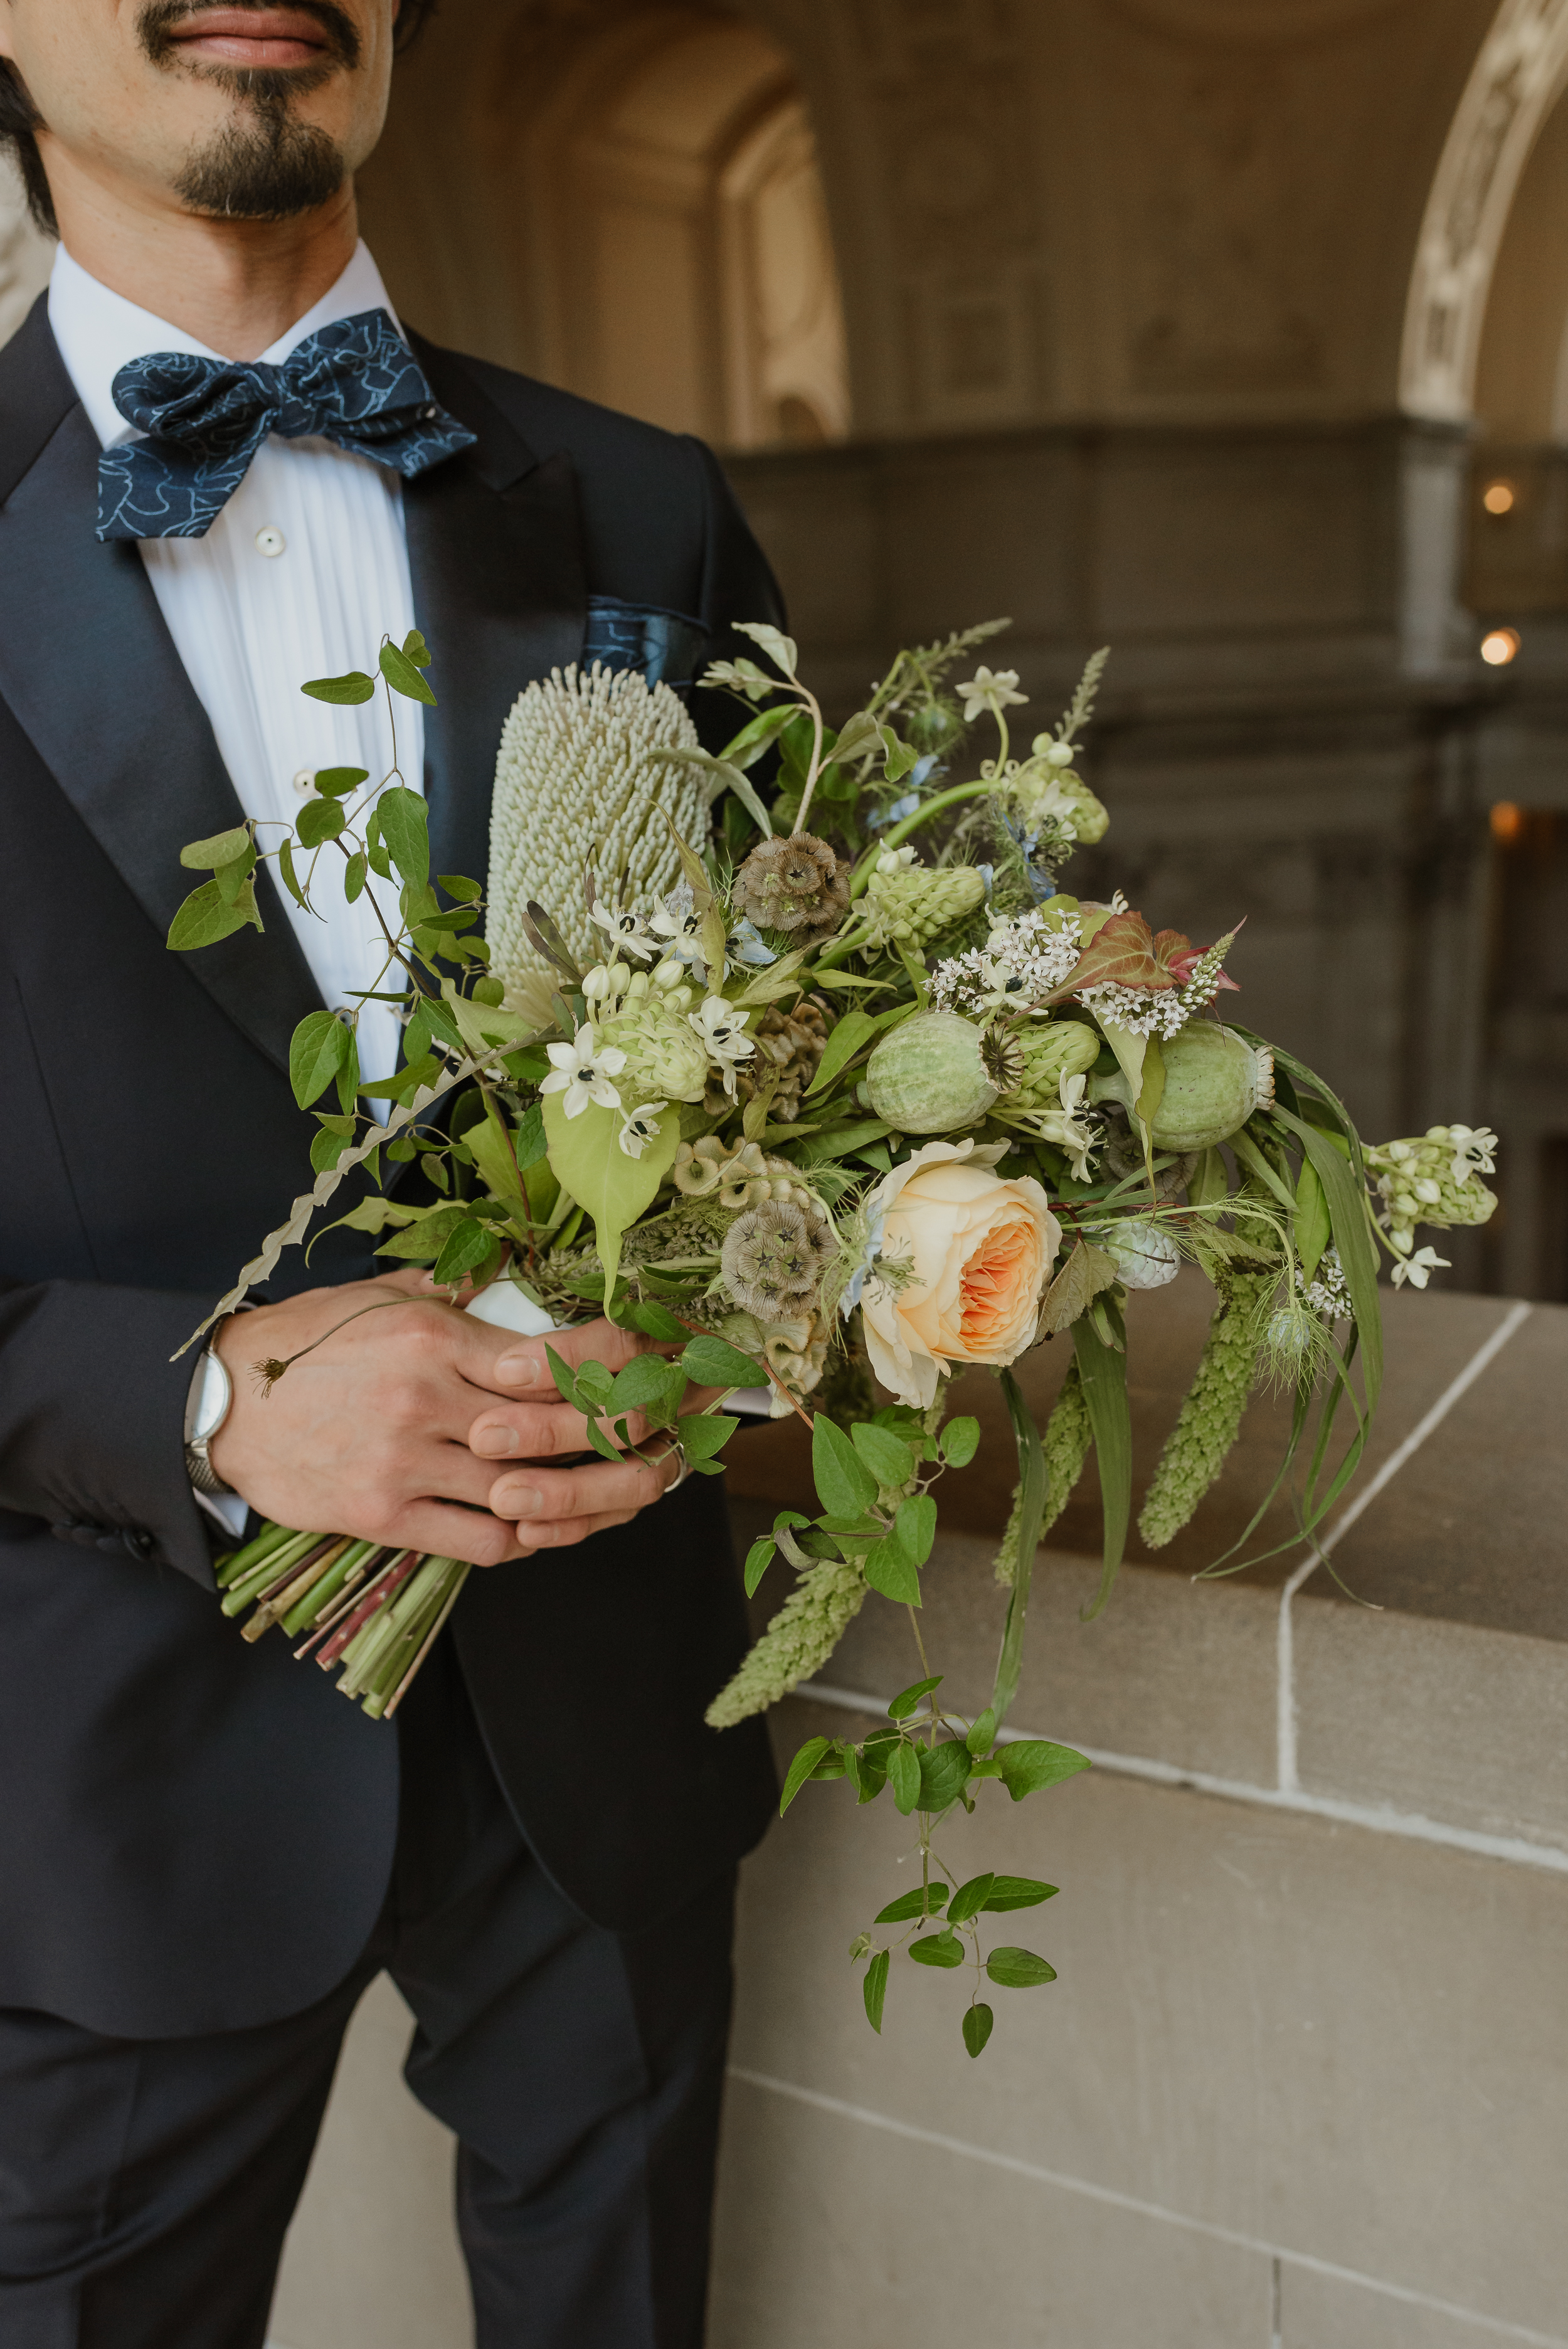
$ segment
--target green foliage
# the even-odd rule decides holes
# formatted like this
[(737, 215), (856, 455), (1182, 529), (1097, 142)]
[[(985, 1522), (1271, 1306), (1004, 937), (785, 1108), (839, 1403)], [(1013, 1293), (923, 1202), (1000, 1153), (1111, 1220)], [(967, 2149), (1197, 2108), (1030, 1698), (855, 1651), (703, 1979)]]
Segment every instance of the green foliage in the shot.
[(1091, 1766), (1087, 1757), (1075, 1750), (1046, 1740), (1016, 1740), (1003, 1746), (998, 1758), (1001, 1777), (1015, 1803), (1027, 1795), (1057, 1783)]
[(977, 2001), (965, 2013), (962, 2025), (964, 2044), (971, 2057), (976, 2057), (982, 2053), (991, 2035), (994, 2023), (994, 2012), (988, 2004)]
[(415, 663), (405, 651), (388, 644), (382, 646), (378, 664), (382, 675), (394, 690), (404, 697), (433, 708), (437, 706), (436, 698)]
[(360, 705), (373, 698), (376, 689), (375, 679), (360, 671), (350, 671), (339, 677), (309, 681), (300, 688), (305, 695), (327, 704), (345, 706)]

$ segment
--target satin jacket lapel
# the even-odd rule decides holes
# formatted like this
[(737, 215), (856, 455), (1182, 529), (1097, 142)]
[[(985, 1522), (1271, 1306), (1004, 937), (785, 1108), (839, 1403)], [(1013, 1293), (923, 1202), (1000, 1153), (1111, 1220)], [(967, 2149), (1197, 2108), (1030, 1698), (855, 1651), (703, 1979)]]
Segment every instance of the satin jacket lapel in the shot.
[(573, 469), (563, 452), (540, 460), (456, 357), (415, 336), (409, 337), (440, 403), (478, 435), (477, 444), (405, 485), (405, 508), (416, 616), (433, 654), (429, 677), (440, 706), (426, 714), (426, 781), (430, 808), (433, 871), (466, 874), (483, 883), (488, 866), (490, 812), (498, 746), (507, 712), (525, 685), (581, 656), (586, 618), (586, 579)]
[[(0, 358), (0, 581), (6, 583), (0, 629), (0, 692), (67, 798), (161, 935), (199, 875), (180, 866), (181, 846), (234, 825), (242, 812), (208, 720), (181, 663), (134, 543), (99, 544), (94, 535), (98, 444), (62, 365), (41, 300)], [(291, 1030), (321, 999), (280, 904), (264, 883), (264, 935), (247, 928), (218, 945), (181, 957), (191, 976), (273, 1062), (286, 1070)]]

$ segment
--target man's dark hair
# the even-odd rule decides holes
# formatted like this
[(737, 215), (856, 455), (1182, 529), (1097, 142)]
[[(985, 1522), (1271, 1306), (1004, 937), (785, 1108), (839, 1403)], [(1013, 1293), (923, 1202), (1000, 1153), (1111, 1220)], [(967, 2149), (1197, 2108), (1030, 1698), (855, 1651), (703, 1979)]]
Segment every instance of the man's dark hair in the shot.
[[(39, 228), (52, 236), (58, 233), (52, 199), (35, 135), (42, 120), (13, 62), (0, 57), (0, 157), (8, 151), (20, 172), (29, 212)], [(437, 7), (438, 0), (402, 0), (397, 26), (395, 46), (399, 52), (411, 45)]]

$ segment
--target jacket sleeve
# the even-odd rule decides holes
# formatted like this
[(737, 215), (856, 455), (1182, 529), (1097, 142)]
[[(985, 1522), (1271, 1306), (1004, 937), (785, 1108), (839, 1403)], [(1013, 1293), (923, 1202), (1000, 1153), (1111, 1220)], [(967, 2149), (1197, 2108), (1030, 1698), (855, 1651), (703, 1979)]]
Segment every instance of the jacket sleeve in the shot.
[(69, 1281), (0, 1282), (0, 1511), (43, 1521), (64, 1541), (116, 1551), (173, 1568), (209, 1590), (215, 1588), (207, 1521), (197, 1505), (184, 1467), (184, 1409), (197, 1357), (192, 1352), (170, 1359), (211, 1308), (208, 1297)]
[[(775, 575), (711, 450), (693, 439), (686, 443), (698, 458), (705, 516), (704, 557), (699, 615), (710, 634), (706, 656), (710, 660), (756, 657), (757, 647), (734, 631), (737, 621), (764, 621), (782, 628), (787, 625), (784, 601)], [(736, 703), (729, 697), (698, 692), (692, 698), (692, 714), (705, 745), (714, 750), (732, 736), (742, 719)]]

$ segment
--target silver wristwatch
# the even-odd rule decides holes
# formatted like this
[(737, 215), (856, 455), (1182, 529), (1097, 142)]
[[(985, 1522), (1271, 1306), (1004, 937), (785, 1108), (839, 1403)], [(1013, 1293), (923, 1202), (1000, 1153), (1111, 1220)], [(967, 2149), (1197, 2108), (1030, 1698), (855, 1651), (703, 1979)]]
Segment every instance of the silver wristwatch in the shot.
[(211, 1496), (230, 1495), (234, 1490), (221, 1478), (210, 1462), (209, 1446), (226, 1421), (232, 1401), (232, 1386), (227, 1368), (211, 1347), (203, 1352), (191, 1382), (187, 1402), (184, 1433), (186, 1466), (195, 1490)]

